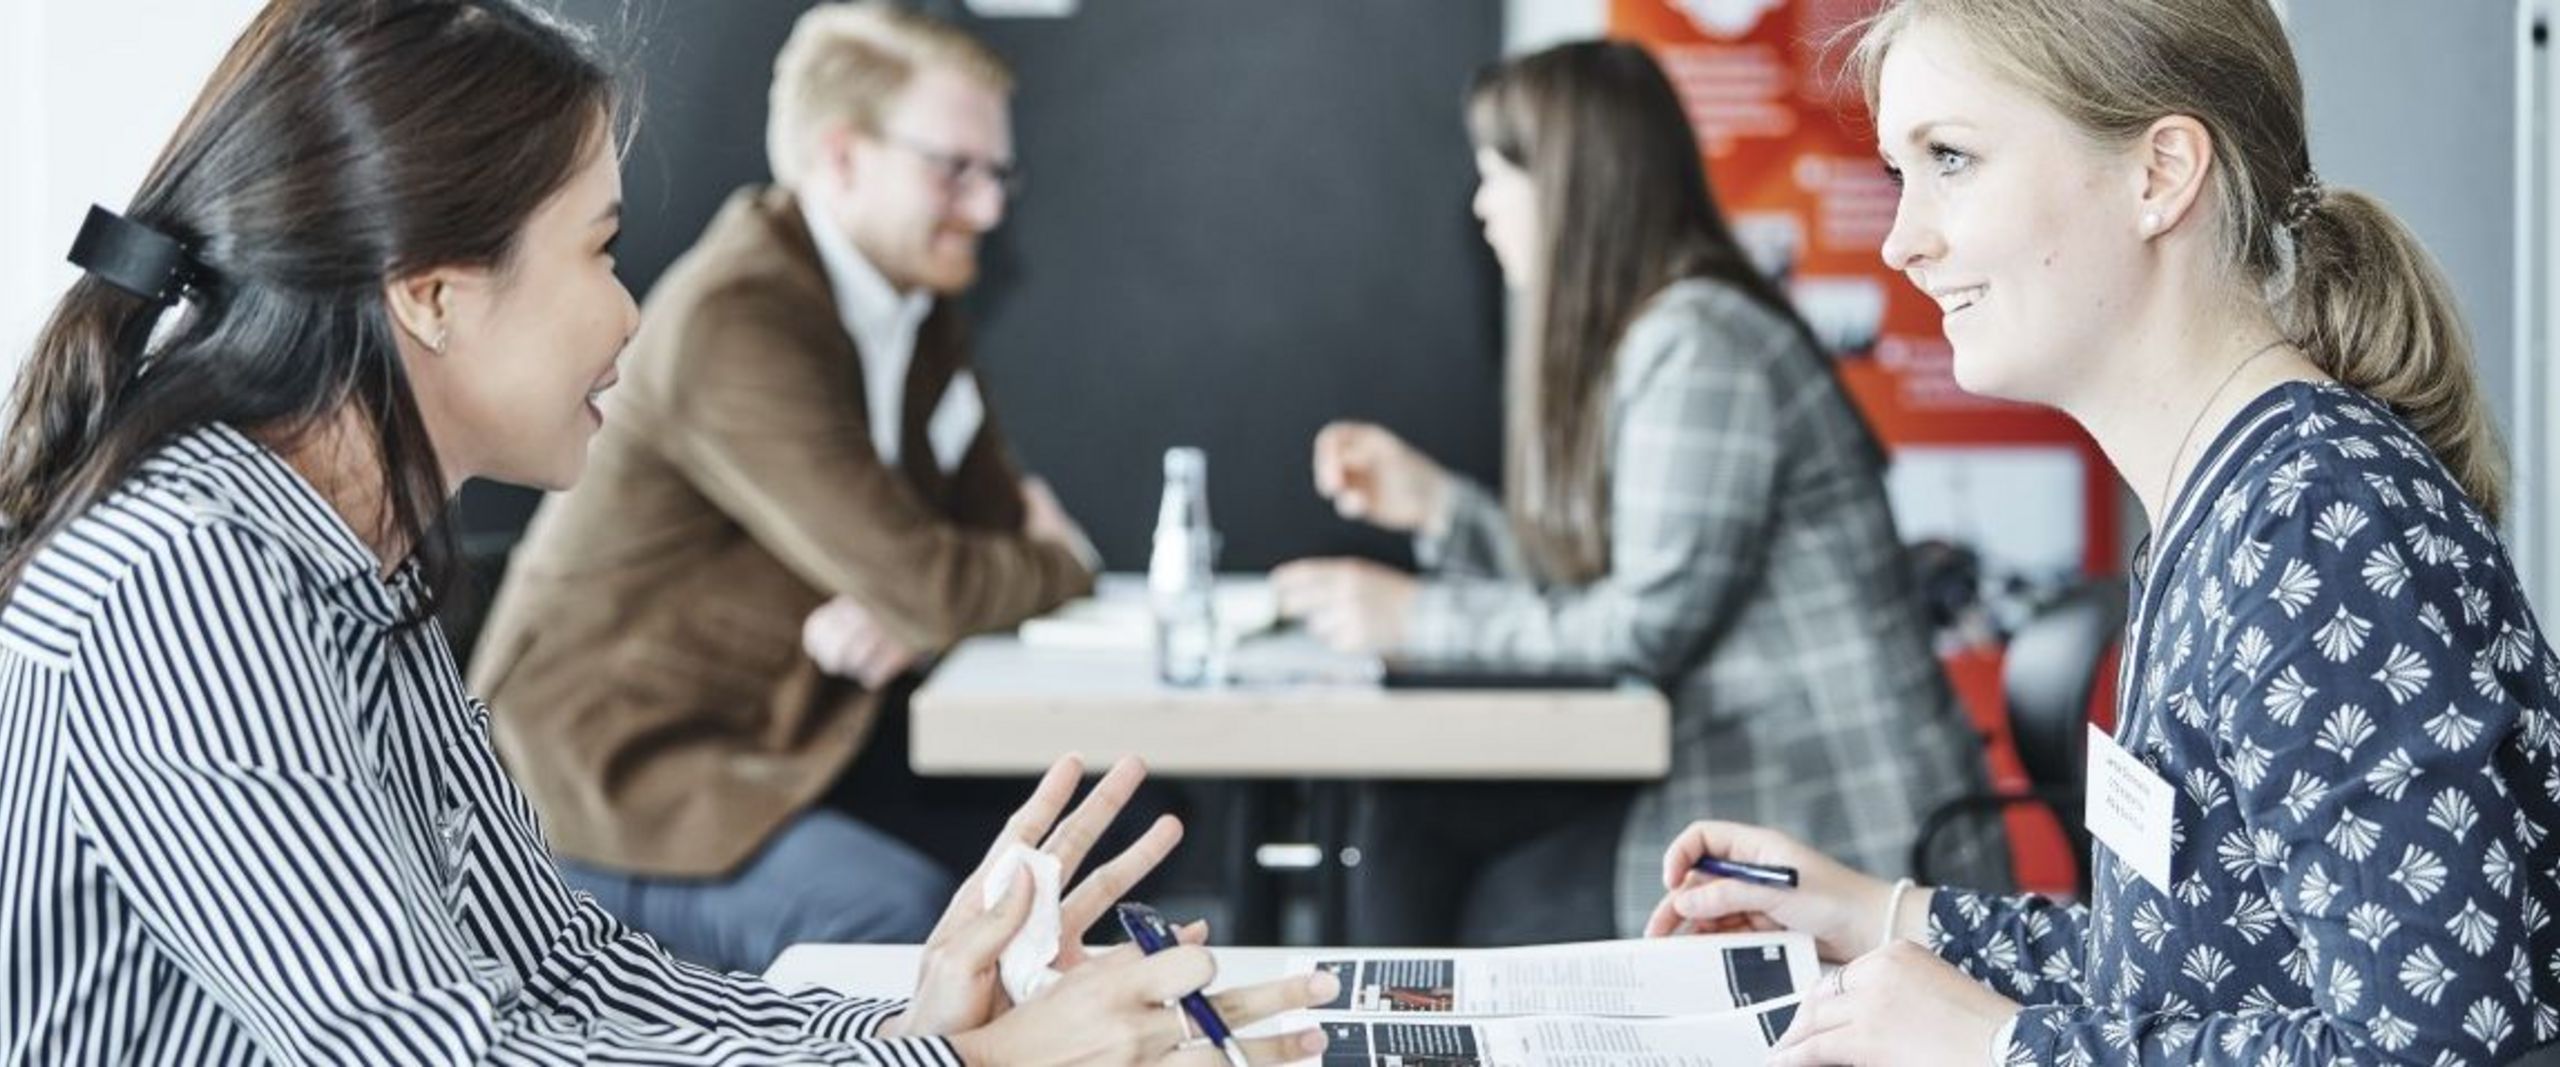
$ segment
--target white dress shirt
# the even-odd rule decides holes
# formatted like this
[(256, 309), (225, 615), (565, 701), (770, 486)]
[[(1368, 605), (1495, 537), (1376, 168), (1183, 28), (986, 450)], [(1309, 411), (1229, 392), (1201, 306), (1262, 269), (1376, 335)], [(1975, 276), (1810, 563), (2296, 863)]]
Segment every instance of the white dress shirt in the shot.
[(900, 460), (906, 380), (919, 328), (932, 309), (933, 297), (928, 293), (901, 294), (840, 231), (822, 220), (831, 213), (821, 200), (804, 193), (804, 217), (832, 289), (841, 322), (858, 349), (863, 371), (868, 421), (873, 442), (883, 462), (895, 469)]

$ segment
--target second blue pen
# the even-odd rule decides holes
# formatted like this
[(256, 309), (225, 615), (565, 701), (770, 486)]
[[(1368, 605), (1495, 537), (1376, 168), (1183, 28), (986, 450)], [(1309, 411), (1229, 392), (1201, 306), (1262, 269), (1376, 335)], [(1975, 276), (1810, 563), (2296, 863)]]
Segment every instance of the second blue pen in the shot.
[(1701, 858), (1693, 865), (1692, 870), (1713, 876), (1734, 878), (1774, 887), (1793, 888), (1799, 884), (1799, 874), (1795, 868), (1779, 865), (1759, 864), (1727, 859), (1710, 855)]

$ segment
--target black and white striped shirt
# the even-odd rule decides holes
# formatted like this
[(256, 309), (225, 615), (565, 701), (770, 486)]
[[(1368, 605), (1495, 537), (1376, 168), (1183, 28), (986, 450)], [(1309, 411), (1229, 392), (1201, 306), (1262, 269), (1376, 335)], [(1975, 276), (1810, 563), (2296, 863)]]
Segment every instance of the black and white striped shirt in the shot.
[(410, 571), (384, 582), (374, 557), (306, 481), (236, 429), (215, 426), (182, 436), (34, 557), (0, 624), (0, 1063), (958, 1063), (947, 1041), (869, 1037), (900, 1004), (781, 990), (677, 962), (563, 885), (550, 866), (531, 811), (491, 753), (485, 707), (465, 694), (439, 629), (394, 627), (419, 590)]

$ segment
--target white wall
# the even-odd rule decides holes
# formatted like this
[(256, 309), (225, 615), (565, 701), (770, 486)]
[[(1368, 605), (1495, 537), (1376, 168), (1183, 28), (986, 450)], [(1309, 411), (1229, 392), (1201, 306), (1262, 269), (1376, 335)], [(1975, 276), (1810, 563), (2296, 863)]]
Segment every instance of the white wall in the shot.
[(2305, 82), (2314, 165), (2328, 184), (2358, 187), (2377, 196), (2414, 229), (2446, 270), (2470, 326), (2490, 394), (2498, 400), (2502, 425), (2513, 428), (2517, 114), (2516, 17), (2512, 2), (2408, 3), (2404, 0), (2322, 0), (2293, 5), (2289, 20)]
[(42, 87), (46, 80), (41, 60), (46, 3), (0, 4), (0, 145), (15, 146), (6, 163), (0, 165), (0, 374), (13, 375), (35, 328), (37, 293), (54, 287), (50, 272), (42, 269), (37, 251), (47, 155), (43, 148)]
[(0, 164), (0, 380), (13, 380), (43, 318), (77, 273), (63, 259), (89, 203), (121, 209), (214, 66), (260, 5), (256, 0), (8, 0), (0, 5), (0, 145), (12, 146), (6, 164)]
[(1567, 41), (1602, 36), (1606, 29), (1607, 4), (1598, 0), (1505, 0), (1505, 53), (1510, 54), (1524, 53)]
[[(2541, 107), (2525, 106), (2527, 10), (2551, 10), (2548, 0), (2467, 0), (2461, 3), (2411, 4), (2398, 0), (2324, 0), (2294, 5), (2291, 19), (2311, 113), (2313, 158), (2326, 179), (2374, 192), (2416, 231), (2447, 272), (2472, 332), (2479, 366), (2517, 473), (2508, 520), (2510, 543), (2536, 603), (2560, 603), (2560, 508), (2551, 499), (2555, 485), (2554, 380), (2547, 305), (2534, 288), (2548, 269), (2549, 213), (2532, 207), (2521, 181), (2537, 180), (2546, 205), (2553, 177), (2548, 152), (2552, 102), (2546, 85)], [(2525, 170), (2525, 153), (2540, 153), (2542, 167)]]
[(2560, 409), (2560, 369), (2553, 366), (2560, 346), (2560, 264), (2560, 77), (2548, 33), (2560, 19), (2560, 0), (2518, 0), (2516, 46), (2520, 87), (2517, 176), (2519, 234), (2514, 328), (2517, 415), (2512, 439), (2518, 474), (2517, 500), (2511, 511), (2512, 543), (2525, 567), (2529, 593), (2538, 605), (2560, 604), (2560, 502), (2552, 499), (2560, 468), (2560, 435), (2551, 422)]

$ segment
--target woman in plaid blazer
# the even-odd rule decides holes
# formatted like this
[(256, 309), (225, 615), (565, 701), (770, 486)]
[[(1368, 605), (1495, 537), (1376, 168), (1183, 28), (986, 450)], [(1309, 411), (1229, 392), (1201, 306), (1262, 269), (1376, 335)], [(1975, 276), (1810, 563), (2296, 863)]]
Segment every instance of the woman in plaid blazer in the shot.
[[(1374, 786), (1354, 809), (1349, 935), (1364, 943), (1493, 943), (1634, 935), (1659, 896), (1659, 843), (1700, 813), (1781, 827), (1872, 869), (1901, 870), (1924, 813), (1983, 782), (1979, 750), (1937, 665), (1886, 501), (1881, 452), (1804, 323), (1744, 256), (1714, 206), (1687, 119), (1660, 69), (1636, 46), (1593, 42), (1566, 45), (1490, 67), (1470, 90), (1467, 115), (1481, 178), (1474, 209), (1530, 324), (1517, 332), (1509, 363), (1507, 484), (1500, 500), (1374, 425), (1335, 423), (1315, 441), (1316, 484), (1345, 516), (1416, 534), (1421, 580), (1354, 559), (1300, 561), (1275, 575), (1283, 609), (1339, 648), (1515, 669), (1616, 672), (1653, 680), (1674, 702), (1671, 770), (1643, 787), (1449, 783)], [(2004, 851), (1987, 827), (1952, 859), (1987, 878), (2004, 874)]]

